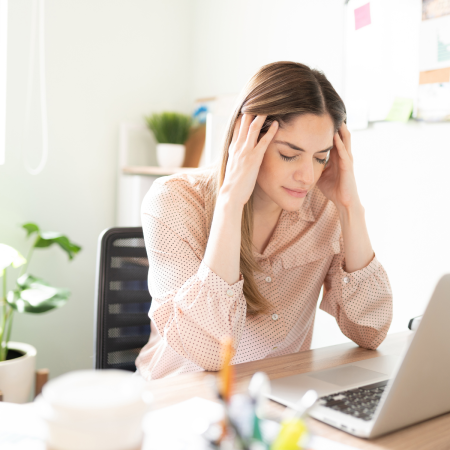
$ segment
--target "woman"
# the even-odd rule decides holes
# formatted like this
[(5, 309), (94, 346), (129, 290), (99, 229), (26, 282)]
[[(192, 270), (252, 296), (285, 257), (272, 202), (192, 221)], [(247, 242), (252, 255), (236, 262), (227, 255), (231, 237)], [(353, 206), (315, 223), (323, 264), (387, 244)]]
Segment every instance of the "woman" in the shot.
[(135, 363), (144, 379), (153, 379), (190, 371), (217, 370), (221, 367), (221, 343), (225, 337), (232, 336), (235, 350), (234, 364), (310, 349), (316, 305), (323, 284), (324, 293), (320, 308), (335, 317), (342, 332), (360, 346), (374, 350), (385, 338), (392, 318), (392, 296), (388, 278), (372, 249), (354, 177), (350, 135), (345, 124), (345, 105), (324, 75), (301, 64), (290, 62), (278, 62), (261, 67), (244, 89), (230, 123), (219, 169), (161, 178), (154, 182), (142, 205), (142, 221), (149, 262), (149, 288), (153, 298), (149, 315), (151, 319), (151, 337)]

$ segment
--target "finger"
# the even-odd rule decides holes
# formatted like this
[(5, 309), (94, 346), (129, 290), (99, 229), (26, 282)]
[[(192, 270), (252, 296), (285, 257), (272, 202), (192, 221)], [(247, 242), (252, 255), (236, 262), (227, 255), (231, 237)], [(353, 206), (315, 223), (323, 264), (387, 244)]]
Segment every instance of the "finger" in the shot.
[(268, 146), (274, 137), (277, 131), (278, 131), (279, 125), (277, 121), (274, 121), (269, 128), (267, 132), (261, 139), (255, 149), (261, 150), (264, 154), (267, 149)]
[(340, 158), (344, 160), (350, 160), (350, 156), (347, 151), (345, 147), (339, 134), (340, 133), (335, 133), (334, 138), (334, 145)]
[(249, 147), (253, 149), (257, 145), (257, 141), (262, 127), (263, 126), (267, 116), (265, 115), (262, 116), (258, 115), (252, 122), (249, 128), (249, 131), (247, 137), (246, 143)]
[(239, 131), (242, 119), (242, 115), (241, 115), (236, 119), (235, 124), (232, 139), (231, 144), (237, 143), (236, 142), (238, 138), (239, 132)]
[(255, 116), (248, 114), (244, 114), (241, 122), (238, 139), (237, 142), (242, 144), (246, 141), (249, 129), (250, 126)]
[(330, 149), (328, 160), (325, 166), (324, 171), (324, 172), (330, 170), (330, 168), (335, 169), (337, 160), (339, 159), (338, 153), (336, 147), (336, 145), (335, 144), (331, 150)]
[(339, 130), (341, 139), (346, 149), (350, 156), (352, 156), (351, 147), (351, 135), (345, 122), (343, 122)]
[(327, 156), (327, 160), (325, 165), (325, 169), (327, 169), (335, 158), (335, 154), (336, 150), (334, 148), (334, 144), (333, 147), (329, 152)]

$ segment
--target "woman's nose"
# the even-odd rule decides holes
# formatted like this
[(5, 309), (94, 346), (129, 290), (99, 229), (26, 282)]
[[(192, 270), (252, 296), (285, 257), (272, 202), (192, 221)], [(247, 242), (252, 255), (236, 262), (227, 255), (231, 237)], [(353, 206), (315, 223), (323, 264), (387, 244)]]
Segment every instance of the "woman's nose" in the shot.
[(305, 162), (299, 167), (297, 169), (294, 174), (294, 180), (297, 181), (302, 184), (302, 186), (306, 187), (310, 187), (314, 182), (314, 172), (313, 163), (311, 162)]

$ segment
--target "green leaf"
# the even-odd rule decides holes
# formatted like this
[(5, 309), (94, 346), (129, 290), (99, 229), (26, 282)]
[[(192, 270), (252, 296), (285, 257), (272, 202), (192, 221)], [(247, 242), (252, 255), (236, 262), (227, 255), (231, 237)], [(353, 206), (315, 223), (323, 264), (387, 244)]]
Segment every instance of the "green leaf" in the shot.
[(70, 260), (81, 250), (81, 247), (74, 243), (70, 241), (68, 237), (56, 232), (42, 232), (35, 244), (35, 248), (45, 248), (55, 244), (59, 245), (63, 250), (67, 253)]
[(23, 265), (24, 264), (26, 264), (27, 260), (18, 252), (17, 258), (13, 261), (12, 266), (15, 268), (17, 268)]
[(22, 225), (22, 229), (23, 227), (27, 232), (27, 237), (28, 237), (34, 233), (38, 233), (40, 232), (40, 228), (34, 223), (26, 223)]
[(153, 114), (145, 118), (148, 127), (153, 133), (157, 142), (161, 143), (184, 144), (188, 138), (193, 124), (193, 120), (191, 116), (175, 112), (164, 112), (159, 114)]
[(38, 284), (42, 285), (49, 286), (49, 283), (48, 283), (44, 280), (42, 278), (36, 277), (30, 274), (25, 274), (20, 277), (16, 280), (18, 287), (19, 285), (20, 290), (31, 288), (34, 284)]
[(16, 250), (12, 247), (8, 245), (0, 243), (0, 273), (4, 273), (2, 271), (11, 265), (16, 268), (26, 263), (26, 259)]
[(7, 301), (9, 305), (19, 313), (43, 313), (62, 306), (65, 304), (70, 296), (70, 292), (68, 289), (51, 287), (48, 283), (41, 279), (31, 275), (25, 274), (17, 280), (18, 289), (9, 292), (7, 296)]

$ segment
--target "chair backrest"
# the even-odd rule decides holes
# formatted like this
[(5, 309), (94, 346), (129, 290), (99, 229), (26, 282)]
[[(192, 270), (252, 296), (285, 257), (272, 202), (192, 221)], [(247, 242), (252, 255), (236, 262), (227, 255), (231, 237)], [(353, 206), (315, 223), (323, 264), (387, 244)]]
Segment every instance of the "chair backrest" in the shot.
[(151, 297), (148, 290), (147, 278), (149, 265), (141, 226), (130, 228), (111, 228), (106, 230), (100, 235), (98, 245), (95, 310), (94, 329), (94, 368), (99, 369), (113, 368), (136, 371), (134, 362), (140, 350), (148, 341), (150, 333), (150, 320), (148, 316), (151, 302)]

